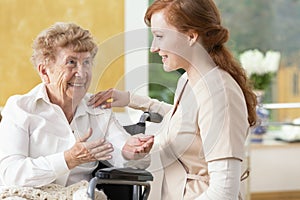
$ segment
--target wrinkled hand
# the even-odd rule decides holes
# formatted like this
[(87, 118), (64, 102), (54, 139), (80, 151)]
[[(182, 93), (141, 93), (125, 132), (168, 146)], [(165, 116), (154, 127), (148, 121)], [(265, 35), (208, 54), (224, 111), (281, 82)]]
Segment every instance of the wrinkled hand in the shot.
[(119, 107), (124, 107), (128, 105), (130, 100), (130, 95), (128, 91), (122, 91), (115, 89), (111, 88), (111, 89), (105, 91), (101, 91), (96, 94), (92, 95), (88, 103), (89, 106), (91, 106), (95, 107), (100, 106), (104, 108)]
[(106, 142), (103, 138), (93, 141), (87, 142), (87, 140), (91, 137), (92, 133), (92, 129), (90, 128), (85, 136), (81, 138), (77, 139), (76, 143), (68, 150), (64, 152), (65, 159), (69, 169), (71, 169), (81, 164), (98, 160), (107, 160), (112, 158), (111, 154), (110, 154), (113, 150), (113, 148), (111, 144)]
[(146, 156), (150, 151), (153, 145), (154, 141), (154, 137), (153, 135), (149, 135), (139, 134), (130, 137), (125, 144), (122, 150), (122, 153), (124, 157), (128, 160), (135, 160), (140, 159)]

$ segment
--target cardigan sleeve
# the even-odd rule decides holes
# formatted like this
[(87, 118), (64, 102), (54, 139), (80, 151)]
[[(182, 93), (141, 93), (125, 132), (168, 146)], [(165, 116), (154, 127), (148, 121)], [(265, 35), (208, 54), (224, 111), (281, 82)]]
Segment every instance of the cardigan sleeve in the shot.
[(156, 112), (163, 116), (164, 116), (172, 109), (172, 105), (155, 99), (151, 99), (150, 97), (146, 96), (142, 96), (131, 93), (130, 94), (130, 102), (128, 106), (134, 109), (136, 109), (144, 111)]

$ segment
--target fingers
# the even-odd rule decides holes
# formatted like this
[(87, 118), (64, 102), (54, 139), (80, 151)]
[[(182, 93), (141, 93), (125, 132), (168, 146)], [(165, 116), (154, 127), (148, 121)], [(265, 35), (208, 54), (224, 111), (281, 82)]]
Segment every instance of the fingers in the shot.
[(98, 160), (107, 160), (112, 158), (111, 154), (110, 153), (114, 151), (112, 144), (108, 143), (100, 143), (99, 145), (95, 146), (94, 147), (89, 149), (89, 151), (94, 157), (95, 158)]
[(127, 140), (126, 144), (130, 146), (139, 146), (143, 144), (143, 142), (141, 142), (139, 138), (134, 136), (132, 137), (131, 137)]
[(81, 154), (76, 155), (75, 159), (76, 159), (81, 163), (91, 162), (96, 160), (96, 158), (87, 150), (84, 151), (80, 153)]
[(90, 128), (86, 134), (82, 137), (78, 138), (76, 142), (72, 148), (64, 152), (65, 158), (66, 161), (69, 168), (71, 169), (81, 164), (98, 160), (107, 160), (112, 158), (111, 154), (114, 150), (112, 144), (106, 142), (104, 138), (96, 140), (87, 142), (87, 140), (91, 137), (92, 133), (92, 129)]
[(154, 143), (154, 136), (146, 138), (143, 138), (139, 139), (143, 142), (142, 143), (141, 147), (143, 148), (143, 152), (144, 152), (148, 153), (151, 149)]
[(96, 94), (91, 96), (91, 97), (88, 102), (88, 105), (91, 106), (95, 107), (100, 106), (100, 105), (105, 107), (106, 108), (111, 107), (111, 102), (108, 101), (112, 98), (113, 90), (114, 89), (110, 89), (108, 90), (99, 92)]
[(149, 153), (154, 143), (154, 137), (153, 135), (149, 135), (144, 137), (139, 137), (139, 139), (141, 143), (141, 144), (140, 148), (137, 149), (138, 153)]
[(120, 91), (112, 88), (108, 90), (100, 92), (92, 96), (91, 97), (88, 103), (89, 106), (91, 106), (95, 107), (100, 106), (103, 108), (119, 107), (123, 107), (128, 106), (128, 105), (130, 101), (130, 93), (127, 91)]
[(134, 136), (128, 139), (122, 150), (123, 155), (128, 159), (132, 160), (139, 159), (143, 157), (148, 153), (149, 153), (153, 145), (154, 141), (154, 136), (148, 135), (144, 135), (143, 138), (140, 134), (139, 136)]
[(87, 149), (92, 149), (102, 145), (106, 143), (104, 142), (106, 142), (104, 138), (99, 139), (94, 141), (88, 142), (86, 142), (85, 145)]
[(152, 147), (154, 143), (154, 137), (153, 139), (148, 141), (143, 144), (144, 151), (145, 153), (149, 153), (152, 148)]
[(92, 154), (87, 150), (84, 144), (84, 143), (77, 141), (72, 148), (64, 152), (65, 159), (69, 169), (71, 169), (79, 165), (87, 162), (91, 162), (96, 160)]
[(113, 106), (113, 102), (106, 102), (101, 104), (101, 108), (107, 109), (108, 108), (112, 108)]
[(112, 159), (112, 157), (111, 153), (113, 152), (113, 148), (109, 148), (107, 149), (102, 150), (95, 152), (97, 153), (92, 153), (92, 154), (96, 160), (107, 160)]
[(154, 142), (154, 136), (152, 135), (147, 135), (141, 134), (143, 135), (139, 135), (138, 137), (141, 142), (146, 142), (150, 140), (153, 140)]
[(152, 142), (153, 144), (154, 140), (154, 136), (153, 135), (149, 135), (139, 134), (140, 135), (135, 135), (129, 138), (127, 142), (129, 145), (134, 146), (141, 146), (145, 144), (147, 142), (151, 143)]

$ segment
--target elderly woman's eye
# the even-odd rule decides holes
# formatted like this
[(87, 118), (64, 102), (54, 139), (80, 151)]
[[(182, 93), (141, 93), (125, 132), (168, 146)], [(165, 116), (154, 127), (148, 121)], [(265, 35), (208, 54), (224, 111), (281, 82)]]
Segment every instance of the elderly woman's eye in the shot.
[(69, 66), (76, 66), (76, 61), (72, 60), (68, 60), (66, 64)]
[(83, 65), (89, 67), (91, 65), (91, 61), (89, 60), (85, 60), (83, 63)]

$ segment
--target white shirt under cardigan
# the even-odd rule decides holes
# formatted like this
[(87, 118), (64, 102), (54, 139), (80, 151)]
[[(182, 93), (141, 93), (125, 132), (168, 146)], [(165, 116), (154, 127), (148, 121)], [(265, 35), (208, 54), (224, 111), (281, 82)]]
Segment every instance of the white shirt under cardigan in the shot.
[(112, 159), (108, 162), (117, 167), (122, 167), (127, 161), (121, 156), (121, 150), (126, 141), (129, 136), (116, 120), (111, 110), (106, 109), (87, 107), (87, 101), (90, 95), (86, 95), (77, 108), (76, 112), (71, 124), (69, 124), (61, 108), (56, 105), (51, 103), (47, 95), (45, 84), (39, 84), (28, 93), (24, 95), (17, 95), (9, 98), (1, 114), (3, 117), (0, 126), (0, 185), (41, 186), (51, 183), (56, 183), (64, 186), (72, 184), (81, 180), (89, 180), (91, 172), (96, 168), (98, 162), (85, 163), (69, 171), (64, 158), (64, 152), (73, 146), (77, 138), (85, 135), (90, 127), (94, 130), (92, 136), (89, 140), (93, 140), (104, 137), (108, 142), (112, 143), (114, 150), (112, 154)]

